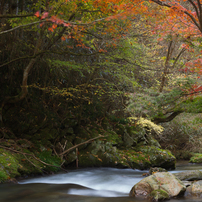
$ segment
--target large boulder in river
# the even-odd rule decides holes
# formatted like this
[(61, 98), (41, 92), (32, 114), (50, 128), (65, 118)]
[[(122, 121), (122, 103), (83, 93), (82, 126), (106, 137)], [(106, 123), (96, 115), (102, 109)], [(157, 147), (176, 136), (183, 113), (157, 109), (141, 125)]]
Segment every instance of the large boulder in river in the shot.
[(164, 168), (168, 170), (173, 169), (175, 169), (176, 158), (171, 154), (169, 150), (166, 150), (160, 149), (154, 146), (142, 146), (137, 148), (135, 148), (144, 154), (146, 156), (148, 156), (149, 160), (149, 166), (144, 166), (144, 164), (143, 163), (142, 168), (140, 167), (131, 166), (132, 168), (145, 169), (151, 167), (159, 167)]
[(200, 197), (201, 199), (202, 195), (202, 180), (200, 180), (195, 182), (190, 186), (188, 187), (185, 193), (185, 196), (189, 196)]
[(186, 186), (177, 178), (172, 174), (168, 172), (159, 172), (143, 179), (135, 185), (133, 187), (130, 192), (130, 196), (139, 197), (150, 198), (155, 201), (166, 199), (169, 199), (170, 197), (174, 197), (184, 193), (186, 190)]
[(192, 171), (187, 171), (178, 173), (174, 173), (175, 176), (179, 179), (185, 181), (201, 180), (202, 180), (202, 171), (196, 170), (190, 170)]

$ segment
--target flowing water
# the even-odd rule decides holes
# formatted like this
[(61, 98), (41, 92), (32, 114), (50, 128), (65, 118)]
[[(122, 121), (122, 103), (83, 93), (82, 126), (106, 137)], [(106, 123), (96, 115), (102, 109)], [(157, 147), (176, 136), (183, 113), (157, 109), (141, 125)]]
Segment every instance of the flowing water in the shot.
[[(142, 198), (142, 200), (131, 197), (129, 197), (129, 193), (134, 184), (138, 182), (143, 178), (142, 174), (148, 171), (143, 171), (128, 169), (104, 168), (90, 168), (86, 169), (71, 170), (67, 173), (63, 173), (50, 176), (30, 179), (19, 181), (19, 184), (4, 184), (0, 185), (0, 201), (3, 202), (146, 202)], [(176, 171), (171, 171), (172, 173), (177, 172), (188, 170), (202, 170), (202, 165), (184, 164), (183, 163), (176, 167)], [(202, 202), (202, 199), (198, 199), (181, 197), (176, 199), (171, 199), (170, 202)]]

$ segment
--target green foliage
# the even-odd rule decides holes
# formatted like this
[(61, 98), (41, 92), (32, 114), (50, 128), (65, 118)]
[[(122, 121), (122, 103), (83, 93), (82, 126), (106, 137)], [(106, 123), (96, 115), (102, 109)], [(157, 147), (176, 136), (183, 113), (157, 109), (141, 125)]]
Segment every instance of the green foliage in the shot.
[(124, 118), (116, 117), (115, 115), (111, 115), (110, 117), (109, 115), (109, 120), (116, 123), (123, 124), (128, 124), (129, 123), (128, 119)]
[(133, 123), (134, 123), (138, 126), (142, 128), (147, 128), (148, 132), (148, 133), (152, 131), (152, 130), (156, 132), (156, 134), (160, 134), (163, 130), (163, 127), (158, 125), (157, 125), (151, 121), (147, 119), (145, 119), (141, 117), (140, 118), (134, 117), (129, 117), (129, 120)]
[(202, 163), (202, 154), (200, 153), (194, 153), (190, 160), (190, 163)]
[(20, 175), (18, 171), (19, 165), (18, 166), (18, 161), (15, 156), (11, 155), (13, 154), (9, 152), (2, 149), (0, 149), (0, 165), (2, 170), (1, 171), (1, 172), (5, 172), (5, 173), (1, 175), (4, 176), (4, 179), (6, 174), (7, 178), (8, 179), (12, 177), (17, 176), (19, 176)]
[[(52, 155), (52, 151), (45, 150), (45, 151), (40, 152), (38, 155), (39, 158), (46, 163), (52, 165), (60, 167), (61, 161), (62, 160), (58, 157), (54, 155)], [(59, 168), (50, 166), (43, 165), (43, 169), (47, 171), (52, 171), (54, 172), (60, 170)]]
[(0, 183), (2, 183), (6, 181), (7, 179), (8, 181), (8, 176), (4, 170), (2, 169), (0, 169)]
[[(0, 149), (0, 154), (1, 152), (0, 159), (0, 181), (3, 182), (7, 180), (11, 179), (15, 177), (19, 177), (21, 175), (26, 175), (32, 173), (37, 173), (37, 174), (41, 173), (41, 170), (39, 169), (41, 165), (42, 164), (33, 159), (27, 158), (31, 161), (36, 165), (34, 166), (26, 159), (24, 155), (17, 153), (12, 153), (9, 151), (2, 149)], [(29, 151), (25, 150), (23, 151), (26, 152), (30, 153)], [(38, 168), (34, 167), (37, 166)]]
[(187, 110), (186, 111), (186, 112), (193, 113), (201, 113), (202, 109), (202, 98), (199, 94), (199, 96), (192, 98), (191, 98), (185, 102), (182, 103), (182, 107)]
[(167, 148), (172, 151), (172, 152), (178, 159), (182, 159), (189, 160), (192, 155), (192, 152), (202, 152), (201, 149), (202, 144), (201, 133), (201, 114), (185, 113), (183, 113), (177, 117), (172, 121), (170, 123), (166, 123), (162, 124), (164, 128), (163, 132), (160, 136), (156, 136), (163, 148)]
[(108, 130), (107, 137), (106, 138), (107, 142), (108, 142), (115, 145), (124, 143), (122, 141), (122, 140), (121, 136), (116, 133), (112, 131)]
[(163, 200), (170, 199), (170, 198), (169, 194), (165, 191), (161, 189), (156, 189), (158, 190), (154, 190), (150, 193), (150, 197), (151, 197), (153, 201), (159, 201)]
[[(0, 64), (1, 68), (0, 72), (2, 91), (0, 100), (3, 108), (3, 124), (12, 131), (7, 138), (26, 138), (34, 143), (35, 148), (30, 144), (26, 147), (26, 141), (17, 141), (20, 145), (33, 150), (41, 151), (37, 155), (44, 162), (59, 166), (62, 161), (46, 149), (53, 146), (53, 142), (69, 139), (75, 143), (80, 143), (86, 139), (94, 137), (103, 132), (101, 126), (107, 131), (106, 146), (110, 148), (109, 144), (123, 146), (123, 138), (125, 133), (133, 140), (135, 145), (153, 144), (150, 135), (154, 130), (158, 135), (158, 139), (163, 139), (164, 135), (160, 135), (162, 128), (149, 121), (158, 118), (162, 118), (174, 111), (181, 110), (197, 113), (201, 111), (202, 101), (201, 97), (184, 97), (183, 94), (187, 94), (195, 80), (180, 75), (170, 68), (166, 80), (165, 91), (160, 93), (159, 89), (166, 60), (166, 41), (157, 43), (156, 36), (151, 36), (150, 27), (141, 16), (134, 20), (129, 30), (125, 31), (126, 26), (129, 19), (113, 19), (106, 21), (90, 22), (118, 13), (118, 11), (111, 12), (112, 5), (107, 4), (106, 8), (99, 7), (95, 8), (96, 1), (89, 2), (81, 1), (49, 1), (49, 6), (45, 0), (25, 2), (24, 11), (18, 14), (34, 13), (39, 10), (40, 17), (45, 13), (41, 10), (49, 11), (48, 16), (57, 19), (53, 22), (47, 21), (43, 24), (38, 16), (5, 19), (5, 25), (0, 25), (0, 30), (6, 30), (23, 26), (13, 32), (5, 33), (2, 37)], [(34, 172), (39, 173), (40, 169), (56, 171), (57, 168), (45, 166), (30, 158), (38, 168), (29, 167), (29, 161), (22, 156), (18, 155), (13, 159), (9, 156), (10, 166), (6, 165), (5, 159), (1, 160), (16, 176), (19, 172), (24, 173)], [(183, 132), (185, 133), (184, 144), (188, 142), (193, 146), (192, 140), (199, 136), (193, 136), (195, 129), (182, 123), (179, 134), (171, 135), (173, 139), (171, 146), (179, 145), (183, 138)], [(134, 161), (137, 166), (141, 164), (150, 165), (149, 155), (141, 155), (136, 151), (121, 151), (124, 165), (130, 160)], [(28, 82), (24, 87), (28, 87), (29, 93), (25, 99), (11, 107), (4, 101), (4, 97), (20, 95), (23, 77), (25, 74), (29, 75)], [(23, 73), (29, 63), (33, 61), (32, 59), (36, 59), (31, 72)], [(103, 165), (96, 156), (91, 155), (90, 159), (99, 165)], [(130, 124), (135, 127), (128, 126), (130, 117), (142, 117)], [(199, 118), (194, 120), (193, 124), (199, 127), (201, 123)], [(184, 66), (184, 60), (180, 58), (176, 65)], [(6, 13), (11, 1), (2, 7)], [(175, 64), (175, 60), (170, 57), (169, 66)], [(2, 179), (4, 179), (7, 174), (3, 172)], [(19, 161), (19, 167), (13, 160)], [(70, 20), (72, 24), (63, 23)], [(108, 27), (114, 29), (115, 35)], [(101, 127), (95, 126), (95, 121)], [(117, 133), (111, 131), (113, 127)], [(106, 12), (102, 9), (111, 9)], [(77, 26), (82, 23), (87, 25)], [(29, 22), (34, 24), (28, 26)], [(83, 148), (88, 147), (83, 144)], [(171, 36), (167, 39), (172, 40)], [(67, 138), (71, 134), (73, 136)]]
[(137, 147), (133, 150), (119, 150), (119, 152), (122, 158), (121, 158), (123, 163), (127, 164), (128, 162), (131, 167), (140, 169), (144, 169), (148, 168), (152, 166), (159, 166), (163, 168), (173, 168), (174, 170), (175, 164), (175, 158), (168, 150), (164, 150), (157, 148), (153, 146), (140, 146), (142, 147)]
[(134, 116), (139, 116), (143, 115), (146, 116), (151, 119), (157, 118), (163, 118), (165, 112), (174, 111), (179, 109), (183, 109), (185, 111), (191, 109), (189, 108), (187, 103), (188, 103), (192, 106), (191, 107), (193, 111), (195, 107), (195, 103), (190, 103), (189, 98), (185, 98), (189, 100), (188, 101), (184, 101), (184, 99), (183, 95), (186, 91), (186, 89), (190, 89), (194, 81), (192, 79), (188, 78), (183, 78), (185, 79), (180, 79), (176, 81), (176, 85), (177, 87), (173, 89), (169, 92), (163, 93), (161, 93), (152, 88), (148, 89), (138, 89), (138, 92), (130, 95), (130, 99), (129, 99), (127, 108), (127, 112), (129, 112)]

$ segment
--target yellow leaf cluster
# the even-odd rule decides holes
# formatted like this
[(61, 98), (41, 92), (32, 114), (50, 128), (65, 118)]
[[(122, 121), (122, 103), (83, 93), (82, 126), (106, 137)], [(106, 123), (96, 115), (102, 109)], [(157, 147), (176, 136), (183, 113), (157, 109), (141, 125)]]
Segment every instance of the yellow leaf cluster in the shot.
[(153, 130), (158, 134), (162, 133), (164, 129), (162, 126), (156, 124), (150, 120), (146, 119), (142, 117), (136, 118), (138, 117), (131, 117), (128, 119), (132, 122), (136, 122), (136, 126), (137, 125), (143, 128), (147, 127), (148, 128), (151, 130)]

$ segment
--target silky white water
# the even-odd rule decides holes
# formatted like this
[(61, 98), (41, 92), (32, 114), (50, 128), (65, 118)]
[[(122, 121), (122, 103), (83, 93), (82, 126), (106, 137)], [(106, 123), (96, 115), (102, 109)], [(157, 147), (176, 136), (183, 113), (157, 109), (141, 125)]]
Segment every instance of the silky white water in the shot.
[(53, 176), (37, 178), (20, 182), (21, 184), (32, 183), (37, 183), (60, 184), (74, 184), (81, 185), (90, 189), (87, 190), (73, 189), (68, 190), (68, 194), (79, 195), (99, 196), (106, 197), (128, 196), (129, 193), (133, 185), (140, 181), (143, 178), (141, 174), (148, 171), (141, 171), (129, 169), (102, 168), (89, 168), (87, 169), (80, 169), (64, 174), (58, 174)]
[[(57, 174), (50, 176), (41, 177), (30, 179), (20, 181), (19, 184), (9, 185), (11, 184), (0, 184), (0, 201), (3, 202), (149, 202), (145, 199), (138, 199), (133, 197), (129, 197), (129, 193), (132, 187), (143, 178), (142, 174), (149, 171), (143, 171), (128, 169), (104, 168), (87, 168), (85, 169), (70, 170), (68, 173)], [(176, 170), (169, 172), (180, 172), (186, 170), (202, 170), (202, 165), (185, 164), (181, 164)], [(202, 202), (202, 199), (190, 198), (182, 197), (177, 199), (173, 198), (168, 202)]]

